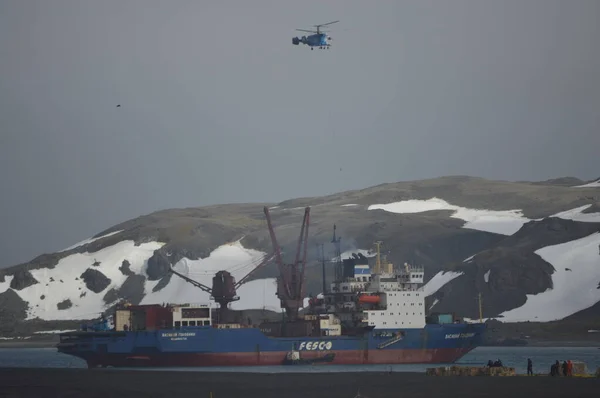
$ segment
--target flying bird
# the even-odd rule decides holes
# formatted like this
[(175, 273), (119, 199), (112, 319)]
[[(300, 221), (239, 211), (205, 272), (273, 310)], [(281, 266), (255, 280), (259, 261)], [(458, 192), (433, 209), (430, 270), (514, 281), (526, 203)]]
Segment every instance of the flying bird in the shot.
[(115, 106), (118, 108), (122, 106), (119, 104)]

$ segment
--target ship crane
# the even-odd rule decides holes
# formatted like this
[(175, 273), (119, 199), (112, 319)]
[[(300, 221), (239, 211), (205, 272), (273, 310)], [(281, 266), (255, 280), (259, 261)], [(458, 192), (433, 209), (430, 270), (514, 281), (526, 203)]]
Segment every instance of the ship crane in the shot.
[(280, 275), (277, 279), (277, 295), (281, 302), (281, 306), (285, 311), (287, 316), (290, 321), (294, 321), (298, 319), (298, 311), (303, 305), (305, 294), (305, 271), (307, 255), (308, 235), (310, 212), (310, 207), (306, 207), (299, 239), (294, 263), (290, 264), (284, 264), (281, 255), (281, 250), (276, 238), (268, 207), (264, 207), (264, 212), (267, 219), (268, 227), (273, 247), (275, 260), (278, 266)]
[(237, 289), (246, 282), (247, 282), (252, 275), (267, 264), (273, 259), (273, 255), (269, 255), (264, 257), (260, 264), (255, 267), (247, 274), (237, 282), (231, 273), (225, 270), (218, 271), (213, 278), (212, 287), (210, 287), (192, 279), (170, 268), (169, 271), (189, 283), (210, 294), (212, 299), (219, 304), (220, 320), (225, 321), (229, 303), (239, 300), (240, 298), (237, 294)]

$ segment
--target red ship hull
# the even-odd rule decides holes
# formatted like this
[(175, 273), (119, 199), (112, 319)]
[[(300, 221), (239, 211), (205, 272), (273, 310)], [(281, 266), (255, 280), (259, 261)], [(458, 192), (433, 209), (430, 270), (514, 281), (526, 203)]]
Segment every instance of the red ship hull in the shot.
[[(89, 367), (221, 367), (244, 366), (277, 366), (282, 364), (287, 352), (262, 352), (258, 353), (174, 353), (145, 355), (109, 354), (102, 356), (95, 354), (93, 359), (83, 357)], [(362, 350), (347, 350), (334, 352), (334, 360), (326, 364), (343, 365), (411, 364), (432, 363), (452, 363), (466, 354), (474, 347), (466, 347), (464, 348), (410, 349), (366, 351)], [(302, 357), (306, 359), (318, 358), (319, 352), (302, 352)]]

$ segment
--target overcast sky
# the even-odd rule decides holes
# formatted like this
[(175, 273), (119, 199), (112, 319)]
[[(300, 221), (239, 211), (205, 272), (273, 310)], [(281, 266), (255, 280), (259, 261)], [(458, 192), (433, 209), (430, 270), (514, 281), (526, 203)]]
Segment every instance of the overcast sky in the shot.
[[(599, 177), (600, 119), (600, 2), (596, 0), (413, 0), (305, 0), (299, 1), (251, 0), (0, 0), (0, 267), (26, 261), (42, 253), (57, 251), (122, 221), (160, 209), (228, 202), (279, 201), (293, 197), (319, 195), (395, 181), (461, 174), (512, 180), (539, 180), (569, 175), (585, 179)], [(321, 51), (292, 45), (293, 30), (340, 19), (331, 29), (333, 48)]]

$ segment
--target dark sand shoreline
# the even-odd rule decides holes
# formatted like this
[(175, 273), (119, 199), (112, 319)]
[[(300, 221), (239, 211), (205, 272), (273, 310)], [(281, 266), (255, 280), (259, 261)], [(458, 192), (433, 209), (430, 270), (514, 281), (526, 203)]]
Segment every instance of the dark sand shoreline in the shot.
[(0, 370), (0, 396), (19, 397), (117, 397), (121, 398), (136, 397), (209, 397), (212, 391), (212, 398), (297, 398), (353, 398), (358, 391), (369, 398), (429, 397), (450, 396), (465, 398), (486, 396), (502, 398), (511, 397), (597, 397), (600, 390), (600, 378), (503, 377), (437, 377), (416, 373), (308, 373), (266, 374), (197, 372), (111, 370), (99, 369), (52, 369), (6, 368)]

